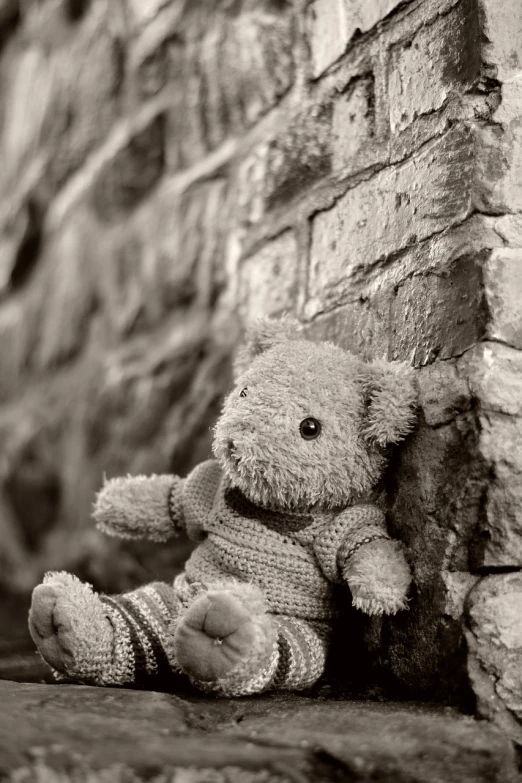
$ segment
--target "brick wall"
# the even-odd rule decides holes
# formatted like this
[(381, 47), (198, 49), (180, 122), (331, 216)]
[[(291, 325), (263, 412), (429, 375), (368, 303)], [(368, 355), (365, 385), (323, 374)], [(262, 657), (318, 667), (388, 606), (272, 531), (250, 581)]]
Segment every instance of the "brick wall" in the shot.
[[(522, 12), (518, 0), (324, 0), (162, 1), (0, 0), (0, 344), (0, 433), (2, 577), (13, 589), (26, 591), (47, 567), (69, 567), (107, 590), (171, 572), (175, 556), (168, 548), (137, 549), (103, 542), (88, 522), (90, 503), (103, 474), (188, 469), (208, 453), (209, 432), (229, 377), (229, 356), (237, 338), (236, 322), (255, 315), (294, 312), (315, 339), (328, 338), (367, 358), (380, 356), (412, 362), (419, 370), (421, 410), (418, 430), (395, 455), (388, 475), (390, 528), (408, 545), (416, 582), (409, 613), (362, 628), (372, 672), (401, 694), (461, 701), (467, 692), (463, 614), (466, 595), (482, 574), (522, 566), (520, 403), (522, 186)], [(487, 639), (471, 660), (476, 691), (484, 694), (496, 665), (489, 660)], [(480, 581), (484, 606), (505, 574)], [(483, 621), (470, 619), (471, 647)]]

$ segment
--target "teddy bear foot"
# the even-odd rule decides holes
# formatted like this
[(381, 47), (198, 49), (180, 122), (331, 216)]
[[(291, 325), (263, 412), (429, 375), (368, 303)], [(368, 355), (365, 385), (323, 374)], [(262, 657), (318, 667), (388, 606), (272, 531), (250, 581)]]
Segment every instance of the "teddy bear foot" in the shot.
[(104, 611), (102, 603), (90, 586), (81, 582), (74, 576), (64, 572), (46, 574), (43, 583), (34, 588), (29, 616), (29, 631), (43, 659), (60, 674), (72, 679), (95, 681), (103, 678), (100, 669), (100, 662), (110, 658), (114, 631)]
[(211, 589), (192, 603), (173, 630), (173, 654), (179, 668), (201, 689), (226, 695), (243, 695), (262, 691), (269, 684), (277, 665), (277, 630), (272, 618), (267, 612), (262, 592), (251, 584), (238, 584), (230, 587)]

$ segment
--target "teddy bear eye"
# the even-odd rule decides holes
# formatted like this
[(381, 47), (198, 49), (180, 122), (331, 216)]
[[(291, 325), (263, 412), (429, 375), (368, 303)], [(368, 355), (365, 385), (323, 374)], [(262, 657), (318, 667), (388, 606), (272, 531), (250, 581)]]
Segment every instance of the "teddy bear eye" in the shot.
[(300, 433), (302, 438), (306, 440), (312, 440), (318, 437), (321, 431), (321, 423), (316, 419), (312, 417), (308, 417), (300, 423)]
[(247, 397), (247, 387), (245, 387), (240, 391), (240, 395), (239, 396), (243, 398)]

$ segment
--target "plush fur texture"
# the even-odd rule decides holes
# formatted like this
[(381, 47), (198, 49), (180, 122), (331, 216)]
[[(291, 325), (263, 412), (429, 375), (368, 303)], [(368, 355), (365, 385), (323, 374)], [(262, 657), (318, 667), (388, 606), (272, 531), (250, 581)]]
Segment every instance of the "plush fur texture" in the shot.
[(401, 609), (407, 608), (406, 596), (411, 579), (410, 571), (402, 553), (402, 547), (399, 542), (391, 540), (375, 540), (360, 547), (347, 562), (343, 570), (343, 576), (351, 589), (354, 606), (371, 615), (384, 613), (384, 606), (387, 614), (394, 614)]
[[(230, 480), (253, 502), (261, 506), (289, 510), (342, 508), (370, 490), (381, 475), (385, 462), (385, 447), (402, 439), (410, 430), (414, 421), (413, 406), (416, 398), (412, 371), (402, 364), (382, 363), (368, 365), (332, 344), (298, 340), (295, 327), (290, 341), (262, 326), (263, 340), (255, 342), (256, 360), (248, 369), (238, 375), (235, 390), (228, 397), (215, 430), (214, 453)], [(314, 440), (304, 440), (300, 434), (300, 423), (308, 417), (319, 419), (322, 427), (320, 436)], [(291, 327), (284, 322), (284, 335)]]
[[(173, 476), (131, 476), (113, 479), (104, 486), (97, 496), (93, 511), (93, 516), (99, 529), (109, 535), (130, 539), (145, 538), (159, 542), (164, 542), (175, 536), (177, 532), (172, 522), (168, 507), (169, 497), (172, 491)], [(183, 482), (176, 477), (177, 482)]]
[(70, 575), (50, 574), (34, 592), (29, 624), (40, 653), (61, 676), (100, 684), (138, 682), (149, 675), (182, 670), (201, 690), (227, 695), (245, 695), (273, 688), (297, 690), (311, 686), (322, 674), (336, 610), (331, 582), (347, 582), (355, 606), (368, 614), (392, 614), (406, 607), (411, 574), (401, 544), (389, 538), (382, 510), (371, 499), (389, 455), (389, 447), (405, 437), (414, 424), (416, 396), (414, 372), (404, 364), (379, 361), (368, 364), (331, 343), (314, 343), (303, 339), (299, 324), (290, 319), (264, 320), (251, 327), (236, 363), (235, 383), (214, 431), (214, 459), (197, 466), (185, 480), (174, 476), (131, 477), (109, 480), (96, 499), (94, 515), (100, 529), (115, 536), (166, 541), (183, 529), (199, 544), (172, 585), (155, 583), (120, 596), (99, 596)]

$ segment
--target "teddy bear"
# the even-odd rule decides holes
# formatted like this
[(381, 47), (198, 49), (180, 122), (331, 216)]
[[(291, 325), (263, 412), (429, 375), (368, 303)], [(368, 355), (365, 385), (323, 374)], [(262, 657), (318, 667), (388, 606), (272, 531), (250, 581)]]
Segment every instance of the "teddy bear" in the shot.
[(101, 685), (139, 684), (154, 676), (182, 671), (199, 690), (224, 696), (242, 696), (276, 689), (296, 691), (311, 687), (321, 676), (339, 607), (334, 595), (336, 583), (348, 585), (354, 606), (370, 615), (393, 614), (406, 607), (411, 575), (402, 544), (388, 536), (384, 512), (375, 501), (376, 489), (389, 455), (389, 446), (406, 437), (415, 420), (416, 392), (414, 371), (403, 363), (378, 360), (369, 364), (332, 343), (306, 340), (298, 323), (285, 317), (279, 320), (264, 319), (250, 327), (235, 364), (235, 380), (214, 430), (213, 458), (198, 465), (185, 479), (174, 475), (132, 476), (110, 479), (97, 495), (93, 515), (100, 529), (110, 535), (163, 542), (185, 531), (197, 543), (184, 568), (171, 584), (155, 582), (117, 596), (100, 595), (74, 576), (64, 572), (49, 573), (34, 590), (29, 617), (30, 632), (41, 655), (59, 678)]

